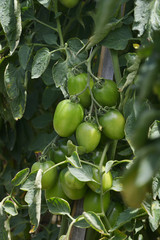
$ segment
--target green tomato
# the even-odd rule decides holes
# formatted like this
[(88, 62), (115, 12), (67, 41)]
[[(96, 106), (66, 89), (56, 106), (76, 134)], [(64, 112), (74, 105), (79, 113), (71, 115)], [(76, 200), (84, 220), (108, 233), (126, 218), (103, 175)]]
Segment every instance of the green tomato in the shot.
[(57, 105), (54, 115), (53, 122), (53, 123), (55, 131), (57, 132), (59, 136), (63, 137), (67, 137), (72, 135), (78, 126), (82, 121), (84, 116), (84, 112), (82, 106), (79, 104), (71, 102), (69, 99), (67, 99), (62, 101)]
[[(87, 182), (87, 184), (90, 188), (93, 191), (97, 193), (100, 193), (101, 189), (100, 182), (100, 173), (99, 169), (95, 168), (92, 168), (93, 174), (93, 178), (96, 182), (91, 181)], [(105, 171), (105, 167), (103, 165), (102, 170), (104, 173), (103, 172), (102, 179), (102, 186), (103, 192), (107, 191), (108, 190), (112, 187), (112, 181), (113, 183), (112, 175), (110, 171), (107, 173), (104, 172)]]
[(72, 8), (76, 6), (78, 4), (79, 0), (60, 0), (61, 4), (68, 8)]
[(83, 146), (85, 148), (86, 152), (87, 153), (92, 152), (98, 145), (100, 141), (101, 137), (101, 133), (98, 129), (97, 125), (93, 123), (87, 122), (83, 122), (77, 127), (76, 132), (76, 139), (78, 143), (79, 146)]
[(97, 102), (104, 107), (104, 106), (108, 106), (111, 107), (116, 105), (118, 101), (119, 97), (119, 94), (117, 86), (115, 82), (111, 80), (105, 80), (102, 84), (101, 86), (97, 86), (97, 84), (94, 85), (92, 89), (93, 95)]
[[(99, 150), (98, 150), (94, 152), (93, 151), (92, 160), (96, 165), (99, 165), (102, 155), (103, 151)], [(105, 155), (104, 161), (104, 165), (107, 161), (107, 155)]]
[(123, 209), (122, 205), (118, 202), (114, 202), (112, 208), (107, 217), (108, 217), (109, 222), (112, 228), (113, 227), (117, 224), (116, 223), (118, 218), (120, 214), (123, 210)]
[[(88, 191), (87, 192), (84, 198), (84, 200), (83, 207), (85, 212), (90, 211), (92, 211), (96, 213), (100, 213), (102, 212), (101, 207), (101, 201), (100, 194), (98, 194), (90, 190)], [(110, 200), (110, 192), (108, 192), (104, 194), (103, 199), (103, 203), (104, 211), (106, 212), (109, 206)]]
[(32, 165), (31, 172), (41, 169), (42, 171), (42, 189), (49, 189), (53, 187), (55, 185), (57, 177), (57, 169), (55, 168), (53, 168), (45, 173), (45, 171), (49, 169), (50, 168), (56, 164), (52, 161), (48, 161), (50, 160), (43, 162), (36, 162)]
[(57, 197), (62, 198), (68, 201), (69, 200), (65, 193), (64, 192), (61, 185), (60, 181), (60, 177), (58, 177), (58, 179), (57, 184), (53, 186), (53, 188), (45, 190), (45, 195), (46, 199), (52, 198), (53, 197)]
[(62, 188), (67, 197), (72, 200), (77, 200), (83, 198), (84, 195), (86, 191), (87, 187), (85, 182), (82, 182), (80, 181), (71, 174), (67, 168), (64, 168), (60, 173), (60, 180)]
[[(87, 84), (88, 78), (88, 74), (84, 73), (81, 73), (81, 74), (74, 76), (69, 77), (68, 80), (67, 84), (68, 88), (68, 91), (70, 95), (74, 95), (83, 91), (85, 88)], [(91, 102), (91, 98), (89, 88), (87, 88), (82, 94), (78, 96), (83, 107), (88, 108), (90, 106)], [(90, 86), (92, 90), (93, 84), (93, 80), (94, 79), (90, 78)]]
[(124, 132), (125, 120), (122, 114), (117, 110), (109, 110), (109, 111), (99, 118), (99, 123), (100, 123), (102, 127), (102, 131), (104, 134), (106, 136), (111, 139), (122, 139), (124, 136)]

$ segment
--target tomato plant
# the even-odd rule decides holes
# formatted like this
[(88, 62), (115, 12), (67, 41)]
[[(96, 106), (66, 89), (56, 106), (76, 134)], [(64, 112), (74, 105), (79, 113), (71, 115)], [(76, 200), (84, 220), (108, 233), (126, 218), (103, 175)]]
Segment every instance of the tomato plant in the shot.
[[(38, 0), (34, 1), (28, 0), (0, 0), (0, 176), (1, 180), (0, 189), (0, 239), (7, 240), (34, 238), (40, 240), (78, 239), (87, 240), (94, 238), (99, 239), (143, 239), (147, 240), (159, 238), (160, 222), (160, 173), (160, 113), (159, 109), (160, 101), (160, 40), (160, 0), (124, 0), (120, 1), (114, 0)], [(117, 202), (122, 204), (122, 211), (115, 207)], [(79, 209), (84, 200), (84, 209)], [(37, 156), (40, 151), (42, 156)], [(93, 228), (94, 233), (89, 231)]]
[(105, 136), (112, 139), (120, 139), (124, 137), (124, 132), (125, 120), (122, 114), (117, 110), (110, 110), (107, 112), (99, 118), (99, 122), (102, 126), (102, 130)]
[(83, 109), (80, 104), (75, 103), (70, 101), (71, 100), (64, 100), (60, 102), (56, 108), (54, 115), (53, 123), (55, 131), (62, 137), (67, 137), (73, 134), (76, 129), (81, 122), (82, 122), (84, 114)]
[[(78, 94), (78, 96), (83, 107), (88, 108), (90, 106), (91, 102), (90, 92), (89, 88), (86, 88), (87, 86), (88, 79), (89, 77), (89, 81), (90, 87), (92, 90), (93, 84), (93, 80), (89, 75), (85, 73), (81, 73), (81, 74), (74, 76), (69, 77), (67, 83), (68, 90), (70, 95), (73, 95), (81, 93), (79, 96)], [(83, 93), (80, 92), (84, 91)], [(85, 88), (87, 89), (85, 91)]]
[(40, 162), (36, 162), (32, 165), (31, 172), (37, 171), (37, 170), (41, 169), (43, 171), (42, 180), (42, 189), (49, 189), (53, 187), (55, 185), (57, 177), (57, 169), (55, 168), (53, 168), (49, 170), (47, 170), (55, 165), (55, 163), (54, 162), (47, 160), (49, 161)]
[(117, 105), (117, 103), (119, 99), (119, 94), (117, 86), (115, 82), (114, 81), (105, 79), (105, 81), (100, 84), (95, 84), (93, 87), (92, 91), (95, 98), (98, 102), (100, 104), (103, 106), (107, 106), (111, 107)]
[[(90, 190), (88, 190), (84, 198), (84, 211), (92, 211), (96, 213), (101, 213), (102, 211), (101, 207), (101, 203), (100, 194), (94, 192)], [(106, 212), (109, 206), (110, 200), (110, 194), (108, 191), (103, 197), (103, 207), (105, 212)]]
[(92, 152), (98, 145), (100, 141), (101, 135), (100, 131), (98, 130), (98, 126), (96, 124), (88, 122), (83, 122), (77, 127), (76, 132), (76, 138), (79, 145), (84, 147), (86, 151), (86, 153)]

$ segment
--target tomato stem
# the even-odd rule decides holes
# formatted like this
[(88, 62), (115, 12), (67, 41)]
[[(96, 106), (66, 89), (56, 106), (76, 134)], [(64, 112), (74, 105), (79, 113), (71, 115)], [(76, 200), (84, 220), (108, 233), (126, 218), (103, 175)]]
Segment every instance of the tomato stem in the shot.
[(58, 239), (63, 235), (65, 235), (68, 228), (68, 220), (66, 215), (64, 215), (63, 217), (62, 215), (61, 225), (58, 237)]
[(55, 28), (43, 22), (36, 18), (34, 18), (34, 20), (42, 25), (43, 25), (57, 32), (58, 32), (57, 28)]

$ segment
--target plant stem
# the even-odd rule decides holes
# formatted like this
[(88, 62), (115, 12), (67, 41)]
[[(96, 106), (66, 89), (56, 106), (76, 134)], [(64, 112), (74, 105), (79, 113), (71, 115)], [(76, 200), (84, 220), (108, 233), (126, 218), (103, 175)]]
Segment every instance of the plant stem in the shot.
[(101, 206), (102, 213), (104, 217), (104, 219), (106, 223), (107, 228), (110, 229), (111, 227), (109, 222), (105, 214), (103, 203), (103, 189), (102, 180), (103, 174), (102, 169), (106, 153), (107, 153), (108, 149), (110, 144), (108, 142), (105, 146), (104, 150), (103, 151), (99, 165), (100, 173), (100, 182), (101, 190), (100, 194)]
[(117, 147), (118, 140), (114, 140), (111, 145), (110, 151), (109, 154), (109, 158), (110, 160), (114, 160), (116, 151), (116, 147)]
[(51, 167), (44, 172), (45, 173), (46, 173), (52, 169), (57, 167), (68, 162), (67, 160), (60, 162)]
[(43, 25), (57, 32), (58, 32), (57, 28), (55, 28), (43, 22), (36, 18), (34, 18), (34, 20), (42, 25)]
[[(60, 45), (63, 47), (64, 46), (64, 42), (62, 32), (61, 25), (59, 17), (56, 17), (57, 27), (58, 32), (60, 41)], [(55, 0), (55, 6), (54, 4), (55, 8), (55, 15), (59, 14), (58, 13), (58, 0)]]
[(99, 168), (100, 167), (94, 164), (86, 161), (85, 160), (81, 160), (82, 163), (89, 165), (95, 168)]
[(68, 228), (68, 220), (66, 215), (64, 215), (63, 217), (62, 215), (61, 225), (58, 237), (58, 239), (63, 235), (65, 235)]

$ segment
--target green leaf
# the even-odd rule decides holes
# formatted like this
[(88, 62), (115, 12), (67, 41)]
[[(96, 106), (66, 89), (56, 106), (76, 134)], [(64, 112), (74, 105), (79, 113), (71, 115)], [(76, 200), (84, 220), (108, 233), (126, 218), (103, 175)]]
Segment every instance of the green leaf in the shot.
[(97, 5), (97, 9), (94, 21), (95, 23), (95, 27), (93, 36), (90, 38), (87, 47), (87, 49), (89, 49), (96, 44), (103, 40), (108, 34), (119, 22), (120, 21), (115, 21), (115, 19), (117, 15), (118, 10), (120, 7), (123, 1), (111, 0), (105, 1), (107, 0), (100, 0)]
[(89, 211), (90, 212), (83, 212), (84, 217), (85, 219), (91, 227), (97, 231), (102, 234), (106, 234), (107, 232), (103, 223), (98, 215), (93, 212)]
[(65, 85), (67, 80), (67, 76), (70, 71), (69, 67), (68, 69), (68, 64), (66, 60), (64, 61), (59, 61), (54, 65), (52, 69), (52, 73), (53, 79), (57, 88), (60, 88), (65, 98), (66, 96), (67, 98), (68, 94), (65, 89)]
[(73, 155), (71, 154), (75, 151), (77, 151), (79, 155), (81, 155), (85, 153), (86, 152), (84, 147), (82, 146), (77, 146), (73, 144), (71, 140), (69, 140), (67, 141), (68, 153), (69, 155)]
[(22, 68), (17, 68), (14, 64), (10, 63), (9, 63), (5, 69), (4, 78), (5, 87), (10, 101), (9, 101), (12, 113), (13, 116), (15, 120), (21, 119), (23, 115), (25, 110), (26, 105), (27, 95), (26, 88), (27, 76)]
[(66, 159), (70, 164), (76, 168), (81, 168), (81, 164), (80, 159), (77, 152), (75, 151), (74, 151), (71, 156), (72, 157), (66, 157)]
[(116, 161), (111, 160), (107, 162), (105, 166), (105, 172), (108, 173), (111, 169), (113, 165)]
[(37, 78), (39, 78), (45, 71), (49, 64), (50, 60), (51, 54), (49, 50), (49, 49), (44, 47), (37, 51), (36, 55), (34, 57), (31, 71), (31, 75), (32, 79)]
[(156, 139), (160, 137), (160, 121), (155, 120), (151, 126), (150, 126), (148, 134), (148, 138), (151, 139)]
[(25, 70), (26, 70), (28, 63), (29, 62), (32, 51), (32, 48), (26, 45), (22, 45), (19, 50), (18, 52), (19, 60), (21, 67)]
[(23, 183), (26, 179), (29, 173), (29, 168), (25, 168), (27, 169), (24, 169), (18, 172), (12, 180), (12, 183), (14, 187), (17, 186), (18, 186)]
[(46, 110), (52, 106), (61, 95), (61, 93), (59, 89), (55, 88), (55, 86), (51, 86), (53, 87), (46, 87), (43, 93), (42, 98), (42, 104), (45, 110)]
[(86, 228), (90, 227), (90, 226), (86, 221), (83, 215), (81, 215), (77, 217), (75, 222), (74, 225), (75, 227), (82, 228)]
[(151, 206), (151, 210), (152, 216), (149, 216), (149, 224), (151, 228), (152, 231), (154, 232), (159, 227), (160, 215), (160, 205), (159, 201), (153, 201)]
[[(126, 67), (124, 75), (125, 81), (125, 83), (121, 86), (119, 86), (122, 92), (127, 86), (128, 86), (132, 84), (134, 81), (137, 75), (137, 73), (139, 69), (140, 63), (141, 61), (138, 55), (134, 53), (129, 53), (125, 55), (127, 62), (127, 69)], [(121, 83), (119, 84), (121, 85)]]
[(121, 177), (116, 177), (118, 178), (114, 178), (113, 181), (112, 185), (111, 190), (118, 192), (121, 192), (123, 190), (123, 186), (121, 182)]
[(110, 32), (106, 38), (101, 42), (102, 45), (115, 50), (123, 50), (125, 49), (127, 45), (129, 40), (132, 39), (132, 33), (129, 27), (129, 26), (124, 25), (123, 24), (121, 28), (118, 28)]
[(18, 215), (17, 206), (15, 205), (16, 204), (9, 200), (6, 200), (4, 205), (4, 209), (6, 213), (11, 214), (9, 215), (14, 216)]
[(10, 52), (12, 55), (15, 50), (19, 43), (22, 30), (21, 21), (21, 9), (20, 4), (18, 0), (0, 0), (0, 22), (6, 35), (7, 39), (10, 48)]
[(29, 210), (28, 208), (31, 224), (33, 225), (32, 232), (35, 232), (39, 225), (41, 213), (41, 184), (42, 174), (42, 170), (38, 170), (38, 172), (36, 171), (30, 174), (28, 178), (21, 187), (21, 190), (26, 191), (27, 191), (26, 195), (25, 196), (25, 201), (27, 202), (28, 206)]
[(54, 1), (52, 0), (36, 0), (46, 8), (50, 10), (52, 10), (54, 5)]
[(41, 115), (34, 118), (33, 117), (32, 123), (33, 127), (39, 129), (43, 129), (47, 127), (47, 126), (52, 124), (53, 118), (53, 114), (49, 112), (46, 112), (42, 114)]
[(153, 178), (152, 185), (153, 199), (156, 200), (157, 196), (158, 196), (160, 200), (160, 175), (158, 174)]
[(69, 203), (65, 200), (57, 197), (53, 197), (49, 199), (48, 198), (47, 203), (49, 211), (53, 214), (60, 215), (69, 215), (71, 211)]
[(68, 235), (63, 235), (58, 239), (61, 240), (66, 240), (67, 236)]
[(79, 180), (83, 182), (86, 182), (94, 180), (92, 179), (93, 175), (92, 167), (86, 164), (82, 164), (82, 167), (81, 168), (77, 168), (70, 166), (68, 166), (68, 168), (72, 175), (76, 177)]
[(121, 227), (125, 224), (129, 222), (133, 219), (144, 216), (146, 214), (143, 209), (135, 209), (129, 208), (124, 211), (125, 212), (120, 213), (120, 214), (117, 220), (116, 226), (112, 229), (110, 231), (112, 232)]
[(4, 213), (4, 208), (2, 204), (2, 202), (0, 202), (0, 239), (5, 240), (11, 240), (11, 236), (10, 231), (9, 221), (7, 220), (7, 216), (5, 212)]
[(151, 41), (152, 37), (152, 32), (155, 31), (159, 31), (160, 25), (160, 4), (159, 0), (148, 0), (150, 1), (142, 0), (136, 0), (135, 3), (136, 5), (134, 11), (134, 21), (133, 30), (137, 30), (139, 32), (138, 34), (139, 38), (141, 36), (147, 31), (148, 36)]

